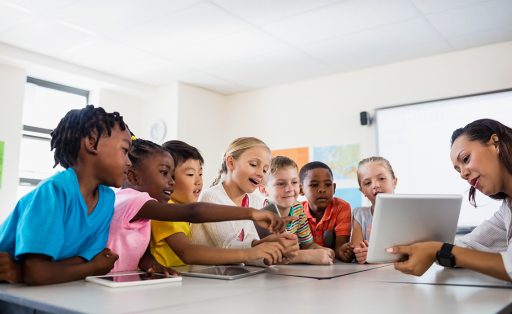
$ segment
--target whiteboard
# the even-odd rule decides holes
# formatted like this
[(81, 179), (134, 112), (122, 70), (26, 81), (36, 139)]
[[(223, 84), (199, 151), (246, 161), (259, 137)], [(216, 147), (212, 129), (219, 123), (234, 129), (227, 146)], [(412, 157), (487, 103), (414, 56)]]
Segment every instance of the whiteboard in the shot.
[(477, 191), (476, 195), (477, 209), (469, 204), (468, 197), (470, 187), (466, 181), (462, 180), (454, 169), (449, 156), (451, 135), (453, 131), (475, 120), (483, 118), (489, 118), (497, 120), (512, 128), (512, 90), (494, 92), (400, 106), (377, 109), (375, 114), (377, 143), (378, 154), (388, 159), (392, 166), (398, 179), (396, 193), (448, 193), (462, 194), (464, 199), (458, 225), (462, 227), (476, 226), (489, 217), (497, 210), (501, 202), (493, 200)]

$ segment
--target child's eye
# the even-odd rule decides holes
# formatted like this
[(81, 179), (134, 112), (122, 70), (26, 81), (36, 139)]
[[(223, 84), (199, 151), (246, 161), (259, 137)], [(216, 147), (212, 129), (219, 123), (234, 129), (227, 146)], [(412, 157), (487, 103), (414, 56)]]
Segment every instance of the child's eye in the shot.
[(364, 182), (363, 185), (365, 186), (369, 186), (370, 184), (370, 182)]
[(466, 156), (462, 159), (463, 163), (467, 164), (469, 162), (470, 158), (469, 154), (468, 156)]
[(318, 186), (318, 184), (314, 183), (315, 184), (311, 184), (308, 186), (314, 188)]
[(251, 168), (252, 167), (256, 167), (257, 165), (254, 163), (250, 163)]

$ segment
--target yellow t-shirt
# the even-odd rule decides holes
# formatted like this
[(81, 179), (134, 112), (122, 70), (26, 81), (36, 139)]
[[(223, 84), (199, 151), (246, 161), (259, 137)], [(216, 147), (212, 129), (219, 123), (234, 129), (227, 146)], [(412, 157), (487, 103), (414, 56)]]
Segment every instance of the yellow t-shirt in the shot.
[[(185, 264), (174, 252), (168, 245), (165, 239), (170, 236), (176, 233), (181, 232), (185, 234), (190, 241), (191, 238), (190, 223), (186, 222), (174, 222), (151, 220), (151, 234), (150, 249), (151, 253), (160, 264), (167, 267), (175, 267), (185, 265)], [(173, 203), (171, 200), (169, 203)]]

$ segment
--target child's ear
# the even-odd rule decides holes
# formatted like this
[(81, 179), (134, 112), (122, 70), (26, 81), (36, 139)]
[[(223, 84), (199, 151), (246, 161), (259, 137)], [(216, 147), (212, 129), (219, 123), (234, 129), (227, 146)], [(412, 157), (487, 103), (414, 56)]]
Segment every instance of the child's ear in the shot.
[(233, 171), (234, 165), (233, 160), (234, 160), (233, 156), (229, 156), (231, 155), (228, 156), (227, 155), (225, 159), (226, 167), (229, 171)]
[(138, 178), (137, 175), (133, 169), (134, 168), (129, 168), (127, 174), (127, 179), (130, 184), (136, 186), (138, 182)]
[(304, 196), (305, 194), (303, 190), (303, 184), (301, 183), (299, 184), (300, 190), (300, 192), (299, 190), (300, 195)]
[(336, 183), (333, 183), (333, 190), (335, 193), (336, 189)]
[(98, 152), (97, 148), (95, 147), (97, 142), (97, 138), (96, 135), (92, 134), (82, 138), (82, 140), (84, 144), (85, 151), (92, 154), (97, 154)]

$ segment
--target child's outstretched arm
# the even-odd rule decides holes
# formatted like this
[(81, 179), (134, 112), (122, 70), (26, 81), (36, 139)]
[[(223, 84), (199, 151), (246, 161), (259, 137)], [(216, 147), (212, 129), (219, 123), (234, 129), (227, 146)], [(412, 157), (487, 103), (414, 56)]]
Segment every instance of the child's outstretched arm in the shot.
[(286, 222), (281, 219), (274, 214), (267, 211), (260, 211), (255, 209), (201, 202), (185, 204), (165, 204), (151, 200), (144, 204), (132, 221), (139, 219), (150, 219), (164, 221), (181, 221), (195, 223), (214, 222), (234, 220), (253, 220), (259, 225), (270, 230), (272, 232), (279, 232), (284, 230)]
[(0, 252), (0, 281), (5, 281), (9, 283), (17, 283), (22, 282), (23, 277), (22, 274), (22, 268), (20, 264), (15, 261), (9, 253), (5, 252)]
[(282, 256), (284, 252), (284, 248), (282, 244), (278, 242), (268, 242), (246, 249), (227, 249), (194, 244), (193, 245), (183, 232), (178, 232), (166, 238), (165, 240), (169, 246), (178, 256), (184, 263), (189, 264), (214, 265), (231, 264), (235, 263), (248, 262), (263, 259), (267, 265), (276, 264), (282, 262)]
[(301, 263), (317, 265), (329, 265), (333, 264), (334, 260), (334, 251), (330, 249), (320, 247), (322, 248), (315, 249), (299, 250), (297, 256), (289, 259), (286, 263), (289, 264), (296, 264)]
[(31, 285), (38, 285), (53, 284), (83, 279), (87, 276), (94, 275), (103, 275), (109, 272), (113, 267), (115, 262), (119, 256), (109, 249), (104, 249), (93, 258), (90, 262), (86, 262), (82, 257), (74, 257), (56, 262), (51, 260), (50, 256), (38, 254), (28, 254), (24, 255), (22, 260), (23, 270), (23, 279), (26, 284)]
[(161, 265), (156, 259), (150, 252), (149, 247), (148, 248), (144, 254), (139, 261), (138, 267), (142, 270), (148, 272), (148, 273), (152, 273), (154, 272), (163, 274), (166, 276), (174, 276), (178, 275), (178, 272), (171, 268)]

